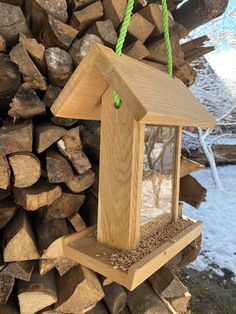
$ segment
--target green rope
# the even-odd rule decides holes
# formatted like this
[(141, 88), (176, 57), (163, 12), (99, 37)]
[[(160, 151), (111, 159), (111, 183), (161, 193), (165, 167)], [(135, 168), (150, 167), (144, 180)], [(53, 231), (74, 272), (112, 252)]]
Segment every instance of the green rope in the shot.
[[(115, 51), (117, 55), (121, 55), (124, 43), (127, 33), (131, 18), (132, 12), (134, 5), (134, 0), (128, 0), (128, 1), (124, 18), (120, 31), (119, 38), (118, 38), (116, 46)], [(113, 92), (113, 97), (116, 108), (120, 108), (122, 104), (122, 102), (118, 94), (114, 91)]]
[(173, 74), (173, 63), (172, 50), (170, 37), (169, 30), (169, 20), (168, 9), (166, 0), (162, 0), (163, 21), (164, 36), (166, 49), (167, 51), (167, 65), (168, 73), (172, 78)]
[[(168, 74), (172, 77), (173, 75), (173, 61), (171, 44), (169, 30), (169, 22), (168, 9), (166, 0), (162, 0), (163, 22), (164, 36), (167, 53), (167, 57), (168, 63), (167, 62)], [(135, 0), (128, 0), (124, 18), (120, 31), (116, 46), (115, 51), (117, 55), (121, 55), (123, 47), (127, 33), (130, 22)], [(113, 91), (113, 98), (115, 105), (116, 108), (120, 108), (122, 104), (122, 102), (119, 96), (116, 92), (117, 91)]]

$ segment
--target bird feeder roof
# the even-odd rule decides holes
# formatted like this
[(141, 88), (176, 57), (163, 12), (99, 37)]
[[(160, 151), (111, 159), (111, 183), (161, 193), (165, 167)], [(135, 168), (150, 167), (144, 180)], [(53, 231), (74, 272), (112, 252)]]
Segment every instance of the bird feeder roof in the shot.
[(165, 73), (146, 64), (125, 55), (117, 56), (114, 51), (101, 45), (96, 44), (84, 58), (75, 71), (52, 106), (51, 110), (55, 116), (71, 118), (94, 120), (101, 120), (101, 99), (106, 90), (110, 87), (116, 91), (120, 97), (123, 103), (132, 114), (135, 120), (149, 124), (157, 124), (181, 126), (190, 126), (209, 127), (215, 125), (215, 119), (210, 115), (206, 109), (179, 79), (170, 77)]

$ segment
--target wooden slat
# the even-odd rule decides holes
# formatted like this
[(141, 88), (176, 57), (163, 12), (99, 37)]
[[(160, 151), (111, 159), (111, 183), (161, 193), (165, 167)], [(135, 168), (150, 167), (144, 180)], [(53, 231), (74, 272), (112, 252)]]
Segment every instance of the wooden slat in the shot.
[(144, 126), (134, 120), (125, 103), (118, 111), (113, 104), (112, 91), (110, 90), (103, 96), (102, 105), (101, 143), (99, 187), (100, 185), (99, 196), (98, 221), (98, 241), (100, 242), (119, 249), (134, 249), (139, 244), (140, 230), (140, 218), (141, 184), (144, 136)]

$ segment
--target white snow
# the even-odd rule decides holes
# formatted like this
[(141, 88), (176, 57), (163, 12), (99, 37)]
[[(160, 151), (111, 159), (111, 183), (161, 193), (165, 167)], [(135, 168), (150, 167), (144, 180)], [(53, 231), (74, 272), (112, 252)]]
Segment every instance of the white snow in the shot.
[(219, 275), (224, 275), (221, 269), (225, 268), (231, 271), (234, 275), (234, 279), (236, 282), (236, 165), (220, 166), (218, 169), (224, 187), (224, 191), (220, 191), (215, 188), (209, 168), (198, 171), (194, 175), (203, 186), (207, 188), (207, 202), (202, 204), (201, 209), (196, 209), (186, 204), (184, 206), (184, 213), (188, 216), (203, 221), (203, 239), (201, 252), (197, 259), (188, 266), (201, 271), (211, 269)]

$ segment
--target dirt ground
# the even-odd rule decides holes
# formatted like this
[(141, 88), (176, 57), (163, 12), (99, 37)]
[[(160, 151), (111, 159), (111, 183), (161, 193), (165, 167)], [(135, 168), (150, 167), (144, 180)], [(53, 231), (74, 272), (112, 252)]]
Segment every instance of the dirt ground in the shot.
[(232, 280), (232, 273), (225, 269), (221, 269), (224, 273), (224, 277), (219, 277), (214, 273), (210, 271), (199, 272), (190, 268), (186, 268), (178, 273), (178, 276), (184, 283), (188, 288), (192, 296), (190, 303), (190, 309), (192, 314), (236, 314), (236, 284)]

